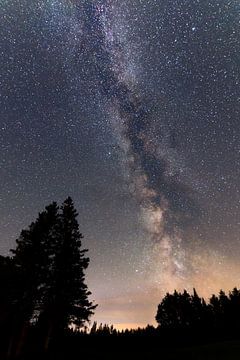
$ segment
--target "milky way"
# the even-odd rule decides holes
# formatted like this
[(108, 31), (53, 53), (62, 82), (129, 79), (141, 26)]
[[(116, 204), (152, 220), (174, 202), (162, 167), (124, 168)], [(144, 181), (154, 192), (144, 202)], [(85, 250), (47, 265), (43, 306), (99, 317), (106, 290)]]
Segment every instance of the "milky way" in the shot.
[[(152, 242), (148, 247), (152, 245), (152, 251), (158, 253), (157, 262), (162, 266), (157, 268), (163, 281), (167, 281), (164, 289), (184, 272), (183, 256), (184, 252), (181, 247), (182, 240), (179, 235), (185, 215), (189, 217), (193, 217), (193, 202), (190, 196), (190, 192), (180, 183), (179, 176), (180, 169), (173, 167), (167, 155), (171, 150), (170, 145), (164, 147), (164, 152), (161, 143), (165, 141), (166, 136), (165, 132), (155, 133), (151, 130), (150, 135), (148, 130), (157, 120), (161, 129), (161, 119), (150, 113), (147, 102), (142, 99), (138, 89), (136, 75), (129, 76), (129, 60), (125, 55), (125, 41), (118, 38), (114, 33), (113, 23), (115, 7), (100, 1), (97, 5), (86, 4), (91, 25), (90, 30), (90, 37), (92, 33), (95, 37), (90, 39), (90, 43), (94, 45), (97, 67), (99, 71), (99, 82), (112, 110), (109, 115), (115, 128), (120, 134), (120, 145), (123, 149), (125, 159), (124, 170), (128, 171), (129, 179), (133, 186), (133, 196), (136, 196), (141, 207), (143, 220)], [(159, 136), (158, 141), (153, 137), (157, 135)], [(150, 254), (149, 261), (154, 261)], [(178, 159), (173, 159), (176, 164)]]
[(7, 253), (21, 229), (29, 224), (47, 203), (53, 200), (61, 202), (68, 195), (72, 196), (79, 211), (79, 220), (91, 260), (88, 278), (93, 296), (99, 304), (96, 320), (131, 326), (153, 321), (157, 303), (166, 291), (196, 287), (205, 297), (222, 287), (227, 289), (239, 284), (239, 157), (240, 153), (239, 92), (239, 1), (218, 1), (177, 0), (171, 1), (110, 0), (102, 1), (53, 0), (32, 2), (12, 0), (0, 2), (1, 101), (0, 116), (1, 176), (1, 252)]

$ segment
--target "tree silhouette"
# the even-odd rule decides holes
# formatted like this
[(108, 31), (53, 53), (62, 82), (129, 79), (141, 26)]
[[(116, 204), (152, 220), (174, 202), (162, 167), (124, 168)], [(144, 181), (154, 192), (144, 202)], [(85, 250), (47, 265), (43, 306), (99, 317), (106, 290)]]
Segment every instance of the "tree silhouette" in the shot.
[(240, 327), (240, 290), (239, 290), (235, 287), (229, 294), (230, 303), (231, 305), (229, 309), (229, 317), (231, 321), (232, 325), (234, 329), (239, 329)]
[(218, 296), (214, 295), (210, 298), (210, 302), (209, 307), (211, 308), (213, 316), (213, 323), (216, 328), (226, 329), (226, 328), (230, 331), (239, 331), (240, 327), (240, 291), (235, 287), (227, 296), (223, 290), (220, 291)]
[[(50, 339), (58, 335), (72, 325), (80, 329), (89, 319), (97, 305), (93, 305), (88, 298), (90, 294), (86, 285), (84, 272), (88, 266), (90, 260), (85, 256), (86, 250), (81, 250), (81, 236), (77, 219), (78, 215), (74, 207), (72, 199), (70, 197), (65, 200), (60, 209), (55, 202), (47, 206), (44, 211), (39, 214), (37, 219), (27, 229), (22, 231), (17, 241), (17, 248), (12, 250), (13, 256), (11, 260), (12, 268), (11, 275), (14, 279), (18, 279), (17, 290), (13, 293), (6, 291), (12, 298), (11, 302), (15, 307), (18, 315), (15, 322), (14, 338), (12, 342), (11, 356), (15, 356), (20, 353), (25, 342), (28, 330), (31, 324), (36, 324), (40, 338), (44, 344), (44, 348), (48, 347)], [(10, 276), (6, 274), (5, 279)]]
[(18, 310), (18, 315), (15, 324), (15, 338), (12, 342), (12, 348), (11, 353), (16, 355), (21, 352), (31, 322), (36, 314), (41, 312), (43, 303), (43, 294), (47, 286), (48, 276), (50, 265), (51, 254), (50, 249), (55, 227), (58, 221), (58, 208), (55, 202), (45, 208), (45, 211), (41, 212), (35, 222), (32, 222), (28, 229), (22, 231), (19, 237), (16, 241), (17, 245), (16, 249), (11, 251), (13, 254), (12, 261), (17, 271), (19, 280), (18, 287), (19, 290), (16, 294), (15, 305)]
[(156, 317), (156, 321), (160, 324), (162, 328), (176, 328), (183, 327), (188, 325), (188, 318), (190, 315), (190, 296), (185, 290), (183, 294), (176, 291), (172, 294), (167, 293), (160, 304), (159, 304), (157, 313)]
[(180, 329), (199, 328), (204, 326), (208, 322), (209, 314), (208, 307), (203, 299), (199, 297), (195, 289), (193, 289), (193, 295), (191, 295), (185, 290), (181, 293), (175, 290), (173, 294), (167, 293), (158, 307), (156, 318), (156, 320), (161, 327), (162, 328)]
[(54, 241), (51, 245), (51, 263), (48, 280), (43, 303), (43, 310), (39, 317), (39, 326), (47, 329), (45, 347), (47, 347), (51, 337), (55, 336), (72, 325), (76, 328), (81, 328), (89, 319), (97, 305), (94, 305), (88, 298), (91, 293), (88, 289), (85, 283), (85, 276), (84, 272), (88, 266), (89, 262), (89, 258), (85, 257), (86, 250), (81, 248), (81, 240), (83, 237), (79, 231), (79, 227), (77, 219), (78, 215), (74, 207), (73, 200), (69, 197), (63, 203), (56, 225)]

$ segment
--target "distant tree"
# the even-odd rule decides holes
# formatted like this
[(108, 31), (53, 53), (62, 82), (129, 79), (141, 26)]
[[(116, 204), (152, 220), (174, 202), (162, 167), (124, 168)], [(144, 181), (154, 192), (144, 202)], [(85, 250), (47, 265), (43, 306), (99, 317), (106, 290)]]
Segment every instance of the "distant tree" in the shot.
[(204, 299), (199, 297), (197, 293), (195, 287), (193, 290), (193, 294), (191, 297), (192, 319), (191, 320), (192, 327), (198, 328), (206, 325), (208, 321), (208, 311), (206, 303)]
[(184, 327), (188, 322), (186, 315), (188, 316), (190, 315), (185, 313), (190, 311), (190, 296), (185, 290), (183, 294), (179, 293), (175, 290), (173, 294), (167, 293), (160, 304), (158, 305), (158, 309), (156, 317), (156, 320), (162, 328), (177, 328)]
[(229, 312), (229, 316), (231, 323), (232, 327), (234, 327), (234, 329), (240, 329), (240, 290), (235, 287), (229, 294), (230, 305)]
[(214, 322), (213, 320), (213, 325), (217, 328), (223, 328), (226, 324), (225, 325), (226, 319), (226, 312), (228, 312), (229, 304), (229, 300), (227, 296), (224, 291), (220, 290), (219, 294), (218, 296), (214, 295), (210, 298), (209, 307), (211, 309), (213, 316)]
[(214, 295), (210, 298), (209, 308), (211, 308), (213, 316), (213, 323), (216, 328), (223, 329), (228, 329), (228, 332), (233, 331), (240, 329), (240, 291), (236, 287), (231, 291), (230, 291), (228, 295), (221, 289), (218, 296)]
[(90, 335), (99, 336), (117, 335), (118, 333), (118, 332), (114, 327), (113, 325), (104, 324), (100, 323), (98, 327), (98, 325), (96, 321), (95, 321), (92, 326), (90, 330)]
[(97, 331), (97, 323), (98, 322), (94, 321), (92, 326), (90, 330), (90, 334), (92, 335), (95, 335)]
[(167, 293), (158, 307), (156, 318), (156, 320), (161, 327), (162, 328), (182, 329), (195, 328), (199, 328), (203, 326), (207, 321), (208, 316), (207, 314), (208, 310), (205, 301), (199, 297), (195, 289), (193, 289), (193, 295), (191, 295), (185, 290), (181, 293), (175, 290), (173, 294)]

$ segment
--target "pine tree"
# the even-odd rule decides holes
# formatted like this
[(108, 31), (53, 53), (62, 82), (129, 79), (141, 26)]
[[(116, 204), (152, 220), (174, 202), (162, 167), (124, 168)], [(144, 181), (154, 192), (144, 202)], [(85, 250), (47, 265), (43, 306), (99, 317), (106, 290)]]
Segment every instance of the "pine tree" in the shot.
[(39, 334), (42, 334), (45, 348), (47, 348), (51, 338), (61, 333), (71, 325), (80, 328), (88, 321), (96, 307), (88, 298), (90, 293), (85, 282), (85, 271), (89, 263), (89, 258), (85, 256), (86, 250), (81, 249), (81, 241), (83, 237), (79, 230), (76, 211), (71, 198), (66, 198), (60, 210), (55, 202), (46, 207), (44, 212), (40, 213), (36, 221), (31, 224), (28, 229), (22, 231), (17, 241), (17, 246), (13, 253), (12, 261), (17, 272), (19, 280), (18, 285), (19, 290), (15, 298), (15, 305), (18, 310), (19, 317), (17, 322), (18, 333), (14, 342), (18, 344), (19, 350), (14, 349), (15, 354), (20, 352), (26, 337), (26, 330), (35, 318)]
[(16, 241), (17, 245), (16, 249), (10, 251), (14, 254), (12, 260), (19, 271), (21, 275), (21, 284), (23, 292), (23, 296), (18, 301), (23, 303), (24, 313), (26, 319), (30, 319), (34, 315), (34, 311), (38, 309), (42, 301), (42, 294), (47, 283), (48, 275), (51, 261), (52, 249), (52, 244), (54, 240), (55, 227), (58, 221), (58, 208), (55, 202), (45, 208), (45, 211), (40, 213), (36, 221), (31, 224), (27, 230), (22, 230), (20, 236)]
[(15, 338), (12, 342), (12, 348), (10, 352), (14, 356), (21, 352), (27, 333), (29, 326), (34, 317), (41, 309), (43, 299), (43, 295), (46, 290), (48, 280), (48, 276), (52, 251), (50, 245), (53, 241), (56, 223), (58, 222), (58, 208), (55, 202), (45, 208), (45, 211), (41, 212), (35, 222), (32, 222), (28, 229), (22, 231), (19, 238), (16, 240), (17, 246), (15, 250), (10, 250), (13, 254), (12, 260), (18, 275), (18, 291), (14, 300), (15, 306), (18, 315), (15, 322)]
[(48, 283), (48, 288), (45, 295), (44, 305), (44, 309), (40, 316), (39, 322), (40, 326), (47, 326), (47, 335), (44, 347), (48, 347), (48, 343), (50, 339), (63, 331), (68, 329), (69, 325), (73, 325), (76, 328), (81, 328), (89, 319), (97, 305), (93, 305), (88, 298), (91, 293), (88, 289), (85, 283), (85, 276), (84, 272), (88, 266), (89, 262), (89, 258), (85, 257), (86, 250), (81, 249), (81, 240), (83, 237), (79, 230), (77, 218), (78, 215), (74, 207), (73, 200), (69, 197), (64, 202), (61, 208), (58, 224), (57, 236), (53, 245), (53, 252), (54, 256)]
[(89, 264), (89, 258), (85, 257), (86, 249), (81, 249), (81, 240), (83, 237), (79, 231), (79, 227), (77, 219), (78, 215), (74, 207), (73, 200), (69, 196), (62, 205), (62, 243), (58, 253), (60, 259), (56, 259), (56, 271), (62, 273), (61, 281), (62, 293), (61, 302), (65, 311), (65, 316), (66, 320), (65, 326), (71, 323), (80, 328), (89, 318), (93, 314), (93, 310), (97, 307), (88, 300), (88, 298), (91, 294), (85, 283), (85, 276), (84, 272), (87, 268)]
[(235, 287), (229, 294), (230, 303), (229, 310), (229, 319), (231, 322), (231, 327), (237, 331), (239, 331), (240, 325), (240, 290)]

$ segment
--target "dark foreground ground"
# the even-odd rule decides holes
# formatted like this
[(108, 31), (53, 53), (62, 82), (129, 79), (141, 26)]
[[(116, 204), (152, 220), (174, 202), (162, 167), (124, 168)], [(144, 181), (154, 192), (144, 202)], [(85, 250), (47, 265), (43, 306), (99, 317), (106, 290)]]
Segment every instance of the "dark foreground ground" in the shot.
[[(240, 360), (240, 337), (237, 329), (233, 329), (226, 327), (220, 329), (208, 329), (208, 328), (196, 330), (176, 330), (152, 331), (151, 334), (141, 333), (133, 335), (86, 335), (78, 333), (69, 333), (51, 340), (48, 352), (42, 353), (43, 343), (38, 333), (32, 332), (22, 350), (21, 355), (17, 360), (90, 360), (131, 360), (135, 359), (144, 360), (182, 360)], [(0, 355), (0, 360), (10, 359), (5, 356), (3, 352)]]
[[(144, 359), (148, 360), (154, 359), (175, 360), (179, 359), (194, 360), (240, 360), (240, 341), (233, 341), (231, 342), (217, 343), (200, 346), (196, 346), (187, 348), (174, 349), (172, 348), (155, 351), (150, 349), (140, 351), (132, 349), (118, 349), (109, 351), (106, 349), (105, 351), (96, 349), (89, 349), (89, 351), (83, 355), (83, 353), (75, 354), (74, 359), (76, 360), (85, 358), (86, 359), (103, 359), (110, 360), (114, 359), (118, 360), (119, 359), (130, 360), (137, 359), (141, 360)], [(59, 358), (64, 359), (69, 359), (73, 357), (66, 354), (64, 357), (59, 354)]]
[(131, 360), (135, 359), (144, 360), (152, 359), (177, 360), (181, 359), (188, 360), (240, 360), (240, 340), (209, 343), (202, 345), (181, 346), (177, 347), (175, 345), (161, 346), (155, 346), (152, 348), (144, 345), (143, 339), (137, 339), (133, 344), (125, 343), (120, 340), (120, 342), (116, 341), (115, 344), (111, 344), (111, 339), (104, 339), (102, 343), (89, 342), (88, 347), (83, 339), (79, 344), (78, 349), (61, 349), (61, 343), (59, 351), (55, 350), (48, 354), (33, 353), (25, 355), (22, 359), (51, 360), (66, 360), (70, 359), (79, 360), (85, 359), (108, 360)]

